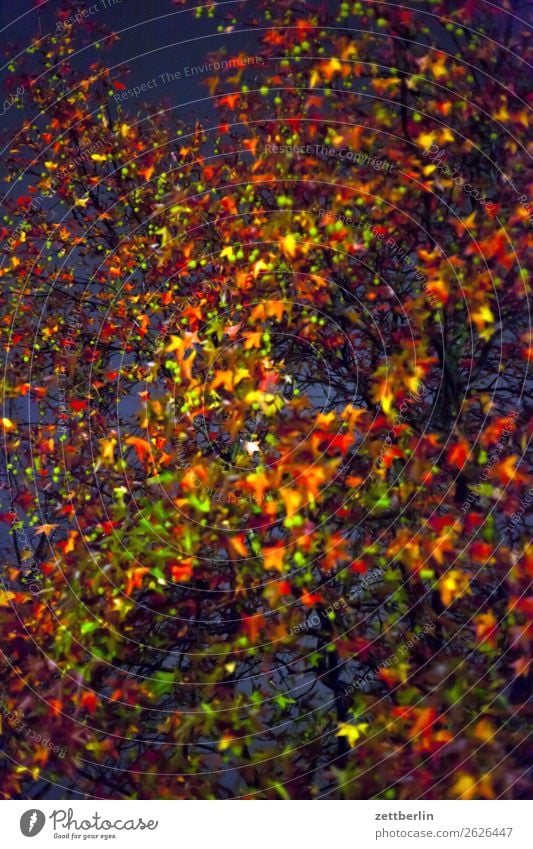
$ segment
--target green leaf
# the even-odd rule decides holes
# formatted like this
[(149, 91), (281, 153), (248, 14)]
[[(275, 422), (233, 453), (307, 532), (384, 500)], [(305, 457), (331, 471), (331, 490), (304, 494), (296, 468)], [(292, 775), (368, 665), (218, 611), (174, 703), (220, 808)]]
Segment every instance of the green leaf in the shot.
[(96, 630), (100, 629), (100, 624), (91, 620), (90, 622), (86, 622), (82, 623), (80, 630), (82, 635), (85, 635), (91, 633)]

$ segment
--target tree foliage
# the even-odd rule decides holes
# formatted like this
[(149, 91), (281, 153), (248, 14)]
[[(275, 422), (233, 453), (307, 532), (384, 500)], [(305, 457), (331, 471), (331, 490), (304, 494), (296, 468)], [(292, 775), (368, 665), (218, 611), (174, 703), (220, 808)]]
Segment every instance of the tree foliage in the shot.
[[(529, 33), (506, 4), (422, 2), (415, 9), (379, 3), (279, 3), (205, 10), (206, 32), (250, 26), (261, 62), (239, 65), (201, 80), (209, 104), (191, 120), (181, 111), (112, 98), (128, 85), (129, 69), (107, 61), (119, 36), (88, 20), (42, 40), (11, 60), (8, 87), (26, 89), (20, 127), (6, 139), (1, 302), (5, 359), (3, 420), (6, 463), (1, 597), (3, 793), (9, 797), (45, 792), (117, 798), (519, 798), (527, 793), (527, 735), (533, 563), (527, 498), (533, 479), (527, 454), (532, 423), (529, 312), (530, 276), (523, 263), (532, 236), (528, 208), (527, 86), (523, 58)], [(13, 715), (67, 752), (65, 756), (16, 727)], [(204, 58), (213, 64), (233, 55), (222, 47)]]

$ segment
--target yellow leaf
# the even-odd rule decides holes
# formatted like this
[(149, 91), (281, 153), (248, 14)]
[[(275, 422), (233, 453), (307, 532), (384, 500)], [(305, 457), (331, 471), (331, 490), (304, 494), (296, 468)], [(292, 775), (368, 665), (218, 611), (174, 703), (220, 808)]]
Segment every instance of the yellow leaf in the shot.
[(498, 111), (493, 113), (494, 119), (501, 121), (507, 121), (510, 119), (510, 115), (506, 106), (502, 105)]
[(424, 369), (419, 366), (415, 366), (415, 374), (410, 376), (406, 377), (406, 383), (409, 389), (413, 393), (417, 393), (424, 373)]
[(62, 553), (67, 554), (73, 551), (75, 545), (74, 541), (78, 534), (78, 531), (70, 531), (68, 541), (67, 539), (66, 543)]
[(0, 590), (0, 607), (6, 607), (11, 605), (9, 603), (11, 599), (15, 598), (16, 593)]
[(336, 736), (341, 737), (346, 737), (351, 749), (361, 736), (366, 733), (368, 727), (368, 723), (359, 723), (354, 725), (347, 723), (339, 723), (339, 729)]
[(218, 744), (218, 751), (226, 751), (232, 744), (234, 739), (232, 735), (225, 733), (227, 734), (223, 734)]
[(168, 243), (172, 241), (172, 238), (168, 227), (165, 226), (155, 231), (156, 235), (161, 235), (161, 247), (165, 247)]
[(235, 256), (234, 251), (232, 246), (231, 245), (226, 247), (220, 252), (220, 257), (223, 258), (227, 257), (231, 262), (235, 262)]
[(99, 439), (100, 445), (100, 454), (99, 459), (102, 464), (109, 464), (114, 462), (114, 451), (117, 441), (115, 438), (104, 439)]
[(478, 739), (484, 742), (488, 742), (494, 738), (496, 734), (496, 730), (492, 723), (487, 718), (483, 718), (478, 721), (474, 729), (474, 736)]
[(52, 524), (46, 523), (35, 527), (34, 531), (34, 535), (40, 534), (44, 534), (49, 537), (55, 529), (59, 527), (59, 524)]
[(289, 234), (281, 239), (282, 249), (285, 255), (291, 258), (295, 257), (296, 251), (296, 244), (297, 244), (295, 236), (293, 234)]
[(256, 277), (260, 274), (262, 270), (268, 270), (269, 267), (267, 263), (260, 259), (255, 263), (253, 267), (254, 269), (254, 277)]
[(448, 127), (446, 127), (440, 132), (439, 139), (440, 143), (451, 142), (455, 142), (455, 137)]
[(246, 480), (249, 483), (253, 489), (258, 503), (264, 501), (264, 493), (266, 489), (270, 487), (271, 484), (269, 478), (262, 472), (258, 472), (253, 474), (247, 475)]
[(477, 328), (479, 330), (484, 328), (486, 324), (494, 323), (494, 316), (490, 308), (487, 304), (483, 304), (477, 312), (472, 313), (472, 317)]
[(378, 389), (377, 399), (381, 405), (383, 410), (386, 415), (388, 415), (391, 409), (394, 395), (389, 386), (388, 380), (383, 380), (380, 385)]
[(280, 491), (280, 495), (284, 503), (286, 513), (290, 518), (298, 509), (302, 502), (302, 496), (297, 490), (291, 489), (285, 487)]
[(433, 131), (431, 132), (423, 133), (419, 135), (416, 141), (420, 145), (425, 149), (429, 148), (433, 144), (434, 144), (437, 137), (437, 133)]
[(280, 543), (274, 546), (263, 548), (264, 568), (268, 570), (274, 570), (283, 573), (283, 565), (285, 550), (286, 550), (284, 545)]
[(330, 81), (333, 76), (336, 72), (341, 71), (343, 67), (338, 59), (334, 57), (324, 64), (324, 72), (327, 80)]
[(449, 78), (449, 72), (445, 64), (446, 57), (445, 54), (438, 54), (438, 58), (430, 63), (430, 68), (435, 79), (440, 79), (444, 77)]
[(447, 608), (456, 598), (462, 597), (468, 593), (469, 583), (469, 577), (459, 570), (452, 569), (440, 578), (439, 582), (439, 586), (442, 602)]
[(456, 781), (453, 786), (452, 791), (456, 797), (467, 800), (471, 800), (476, 794), (476, 789), (477, 783), (475, 778), (470, 774), (464, 772), (460, 772)]
[(337, 416), (335, 412), (332, 411), (328, 413), (319, 413), (316, 418), (315, 425), (316, 429), (322, 429), (327, 430), (332, 423), (336, 420)]

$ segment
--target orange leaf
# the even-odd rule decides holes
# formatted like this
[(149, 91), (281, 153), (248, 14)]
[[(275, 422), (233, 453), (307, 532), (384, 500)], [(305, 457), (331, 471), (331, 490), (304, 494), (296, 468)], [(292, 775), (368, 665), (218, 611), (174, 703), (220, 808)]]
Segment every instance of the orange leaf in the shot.
[(476, 639), (481, 643), (485, 643), (492, 648), (496, 648), (496, 643), (495, 636), (497, 632), (498, 623), (492, 611), (487, 613), (478, 615), (474, 619), (476, 627)]
[(259, 613), (252, 615), (243, 617), (242, 621), (243, 623), (243, 628), (251, 643), (256, 643), (260, 631), (265, 621), (263, 614)]
[(142, 462), (145, 458), (151, 451), (151, 447), (149, 442), (138, 437), (131, 436), (133, 437), (128, 437), (125, 441), (126, 444), (134, 446), (138, 459)]
[(246, 340), (244, 344), (244, 350), (248, 350), (252, 348), (260, 348), (262, 343), (262, 339), (263, 331), (257, 332), (247, 332), (242, 334), (243, 338)]
[(464, 467), (469, 451), (468, 443), (463, 438), (455, 444), (451, 446), (448, 452), (448, 462), (460, 470)]
[(518, 483), (525, 483), (529, 482), (529, 477), (521, 472), (518, 471), (518, 463), (520, 458), (516, 455), (511, 455), (495, 466), (495, 470), (502, 484), (506, 484), (513, 480)]
[(227, 544), (231, 554), (236, 557), (240, 557), (244, 558), (248, 556), (248, 552), (247, 548), (245, 544), (245, 536), (242, 534), (238, 534), (236, 535), (228, 536), (227, 540)]
[(281, 573), (283, 572), (283, 561), (286, 548), (282, 543), (276, 544), (278, 545), (263, 548), (264, 567), (268, 570), (273, 569)]

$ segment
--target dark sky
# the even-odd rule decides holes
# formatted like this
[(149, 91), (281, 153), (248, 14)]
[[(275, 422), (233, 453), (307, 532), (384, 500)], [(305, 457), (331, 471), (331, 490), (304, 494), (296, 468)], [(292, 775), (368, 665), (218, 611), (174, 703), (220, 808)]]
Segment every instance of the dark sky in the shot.
[[(229, 58), (242, 53), (255, 56), (256, 34), (244, 32), (246, 21), (236, 2), (218, 4), (216, 17), (196, 19), (189, 9), (174, 5), (171, 0), (84, 0), (76, 6), (88, 12), (85, 21), (103, 26), (119, 34), (121, 39), (108, 50), (87, 49), (74, 60), (80, 72), (98, 58), (111, 68), (117, 66), (113, 76), (129, 89), (155, 79), (157, 83), (139, 97), (123, 101), (124, 106), (131, 114), (141, 110), (143, 100), (158, 104), (164, 97), (169, 105), (176, 105), (199, 98), (209, 98), (208, 88), (201, 83), (217, 72), (207, 72), (186, 76), (185, 68), (207, 63), (209, 53), (224, 50)], [(0, 5), (0, 33), (3, 46), (2, 82), (10, 72), (5, 65), (6, 57), (26, 48), (33, 33), (61, 36), (56, 24), (58, 11), (65, 8), (61, 0), (47, 0), (38, 7), (33, 0), (5, 0)], [(205, 102), (184, 107), (182, 118), (200, 117), (210, 113), (209, 103)], [(11, 109), (1, 120), (3, 127), (16, 127), (22, 113)], [(225, 15), (234, 13), (240, 22), (231, 32), (216, 32), (219, 25), (229, 25)], [(161, 74), (182, 75), (174, 81), (163, 83)], [(117, 69), (125, 63), (131, 71), (125, 74)], [(2, 98), (8, 95), (3, 85)]]

